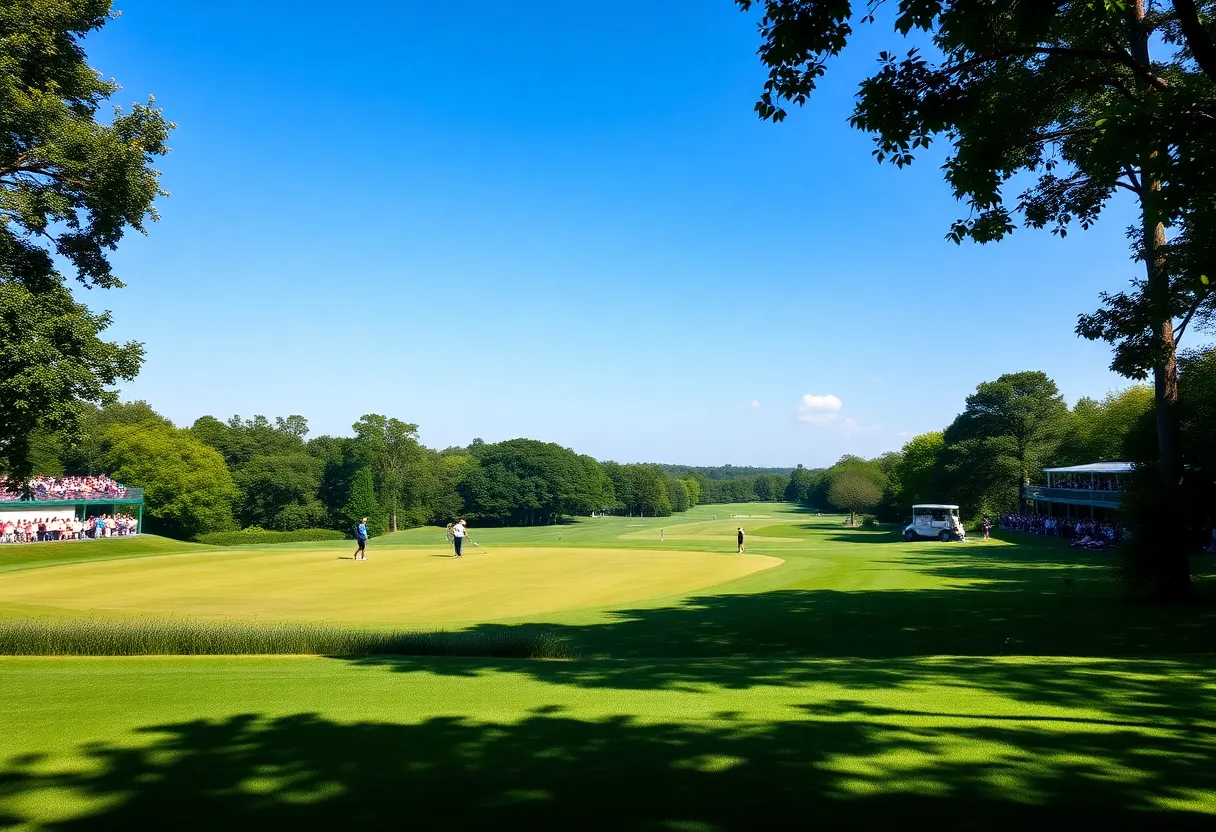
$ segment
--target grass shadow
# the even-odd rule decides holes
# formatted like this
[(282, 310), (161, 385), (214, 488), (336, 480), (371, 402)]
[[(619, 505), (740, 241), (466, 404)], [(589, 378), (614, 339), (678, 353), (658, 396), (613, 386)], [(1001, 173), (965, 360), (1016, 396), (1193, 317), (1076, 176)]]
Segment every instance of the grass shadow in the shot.
[(85, 749), (89, 764), (74, 770), (52, 769), (18, 760), (2, 761), (0, 788), (7, 822), (33, 821), (20, 810), (28, 798), (66, 795), (86, 801), (71, 818), (40, 826), (57, 830), (168, 827), (175, 829), (451, 828), (684, 829), (742, 830), (782, 821), (855, 828), (905, 824), (909, 817), (932, 817), (935, 827), (951, 829), (1137, 828), (1160, 823), (1179, 830), (1211, 829), (1211, 816), (1198, 810), (1199, 796), (1211, 788), (1210, 771), (1198, 761), (1212, 758), (1212, 734), (1141, 729), (1134, 725), (1016, 724), (948, 719), (926, 722), (925, 715), (840, 700), (806, 707), (803, 718), (755, 724), (726, 713), (710, 722), (645, 722), (626, 716), (579, 720), (556, 706), (541, 706), (510, 721), (481, 722), (458, 717), (434, 717), (415, 724), (362, 721), (336, 722), (308, 712), (282, 716), (247, 714), (145, 727), (138, 743), (97, 742)]
[[(756, 593), (693, 596), (671, 605), (613, 611), (606, 622), (579, 624), (479, 624), (470, 631), (496, 637), (518, 630), (544, 632), (584, 660), (557, 664), (549, 668), (529, 662), (514, 666), (518, 671), (578, 685), (646, 689), (708, 683), (739, 687), (813, 679), (815, 660), (915, 659), (928, 656), (983, 657), (1071, 657), (1097, 659), (1171, 659), (1187, 655), (1211, 662), (1216, 639), (1216, 605), (1133, 605), (1125, 602), (1099, 559), (1067, 560), (1048, 550), (1014, 565), (989, 555), (962, 560), (930, 551), (898, 560), (903, 569), (931, 576), (937, 588), (847, 591), (819, 589), (787, 589)], [(774, 658), (784, 662), (787, 669), (774, 674)], [(882, 574), (882, 563), (867, 564)], [(437, 672), (461, 672), (449, 666)]]
[(844, 527), (826, 535), (824, 539), (834, 542), (870, 544), (889, 542), (902, 542), (900, 531), (891, 527), (858, 528)]

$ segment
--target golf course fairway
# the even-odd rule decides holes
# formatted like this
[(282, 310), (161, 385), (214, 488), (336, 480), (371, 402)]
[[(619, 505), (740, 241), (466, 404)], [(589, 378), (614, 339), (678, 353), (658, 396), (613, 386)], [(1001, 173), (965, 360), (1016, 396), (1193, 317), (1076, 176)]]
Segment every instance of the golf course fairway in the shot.
[[(573, 828), (746, 831), (777, 822), (854, 828), (930, 821), (944, 829), (1211, 828), (1216, 824), (1216, 607), (1128, 604), (1106, 556), (1035, 537), (906, 544), (893, 529), (854, 529), (787, 505), (699, 506), (680, 519), (601, 518), (563, 526), (478, 530), (482, 548), (457, 562), (443, 546), (441, 529), (416, 529), (371, 540), (368, 563), (354, 563), (347, 542), (218, 548), (145, 539), (14, 550), (0, 571), (0, 617), (10, 622), (165, 619), (285, 622), (448, 630), (496, 640), (535, 631), (568, 646), (570, 659), (512, 659), (478, 654), (330, 656), (304, 655), (0, 656), (0, 825), (17, 829), (170, 828)], [(1196, 586), (1211, 591), (1212, 561), (1195, 560)], [(748, 533), (748, 554), (733, 551), (738, 526)]]
[(666, 597), (724, 583), (781, 563), (777, 558), (755, 555), (718, 555), (699, 552), (596, 549), (496, 548), (491, 556), (472, 550), (458, 560), (445, 550), (378, 546), (369, 562), (354, 562), (335, 546), (295, 548), (288, 544), (270, 549), (232, 549), (156, 557), (80, 563), (10, 574), (0, 584), (0, 607), (6, 615), (140, 615), (386, 624), (434, 624), (520, 617)]

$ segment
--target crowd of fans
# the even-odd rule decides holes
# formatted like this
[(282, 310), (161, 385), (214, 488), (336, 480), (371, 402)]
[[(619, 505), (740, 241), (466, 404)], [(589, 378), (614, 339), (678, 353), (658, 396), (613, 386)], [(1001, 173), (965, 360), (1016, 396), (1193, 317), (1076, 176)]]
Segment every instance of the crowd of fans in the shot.
[(1000, 528), (1022, 532), (1047, 536), (1052, 536), (1071, 540), (1073, 546), (1092, 549), (1101, 549), (1118, 543), (1123, 537), (1123, 530), (1116, 525), (1090, 520), (1040, 515), (1008, 514), (1000, 516)]
[(1105, 491), (1121, 491), (1121, 485), (1118, 479), (1113, 477), (1095, 477), (1091, 478), (1051, 478), (1051, 488), (1058, 488)]
[[(34, 500), (39, 501), (68, 500), (110, 500), (124, 498), (126, 491), (126, 487), (107, 476), (40, 477), (32, 479), (29, 484)], [(0, 478), (0, 501), (9, 502), (20, 501), (24, 499), (19, 489), (10, 487), (6, 480)]]
[(106, 538), (133, 535), (138, 531), (137, 519), (128, 515), (109, 515), (91, 516), (85, 520), (70, 518), (36, 518), (28, 520), (0, 520), (0, 543), (25, 543)]

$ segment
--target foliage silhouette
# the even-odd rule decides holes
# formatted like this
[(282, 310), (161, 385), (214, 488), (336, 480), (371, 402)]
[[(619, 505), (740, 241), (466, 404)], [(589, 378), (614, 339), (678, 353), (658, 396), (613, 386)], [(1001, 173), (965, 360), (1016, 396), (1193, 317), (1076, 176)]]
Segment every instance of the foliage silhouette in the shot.
[[(275, 717), (250, 714), (146, 727), (143, 747), (98, 743), (87, 750), (90, 765), (74, 771), (48, 768), (31, 758), (5, 760), (0, 795), (10, 799), (45, 790), (68, 791), (97, 801), (90, 813), (51, 825), (55, 829), (139, 828), (164, 823), (176, 829), (253, 828), (269, 829), (372, 828), (441, 824), (446, 828), (667, 828), (754, 829), (758, 823), (797, 819), (860, 827), (931, 815), (938, 827), (1000, 829), (1143, 826), (1151, 821), (1180, 829), (1210, 828), (1211, 816), (1162, 804), (1210, 788), (1210, 772), (1200, 761), (1211, 758), (1214, 739), (1210, 729), (1143, 730), (1135, 721), (1104, 726), (1013, 719), (995, 724), (966, 714), (925, 721), (925, 715), (838, 701), (806, 706), (804, 718), (763, 724), (723, 713), (713, 722), (650, 723), (623, 716), (584, 721), (544, 705), (508, 722), (479, 722), (459, 717), (433, 717), (415, 725), (375, 722), (338, 723), (307, 712)], [(979, 758), (956, 752), (977, 741), (1000, 752)], [(2, 821), (15, 824), (26, 819), (11, 808)]]

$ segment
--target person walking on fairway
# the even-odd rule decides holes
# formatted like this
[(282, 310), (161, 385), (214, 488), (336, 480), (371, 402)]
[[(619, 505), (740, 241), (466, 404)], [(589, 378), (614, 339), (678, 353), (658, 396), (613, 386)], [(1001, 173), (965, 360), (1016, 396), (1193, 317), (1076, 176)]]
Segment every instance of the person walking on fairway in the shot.
[(983, 540), (989, 540), (991, 528), (992, 524), (988, 516), (985, 515), (982, 522)]
[(466, 522), (464, 519), (460, 519), (453, 526), (451, 531), (452, 533), (455, 556), (457, 558), (462, 557), (462, 549), (463, 541), (467, 533)]
[(743, 553), (745, 550), (745, 533), (741, 526), (737, 530), (738, 553)]
[(367, 561), (366, 550), (366, 546), (368, 534), (366, 524), (367, 518), (363, 517), (356, 528), (356, 536), (357, 548), (353, 559)]

